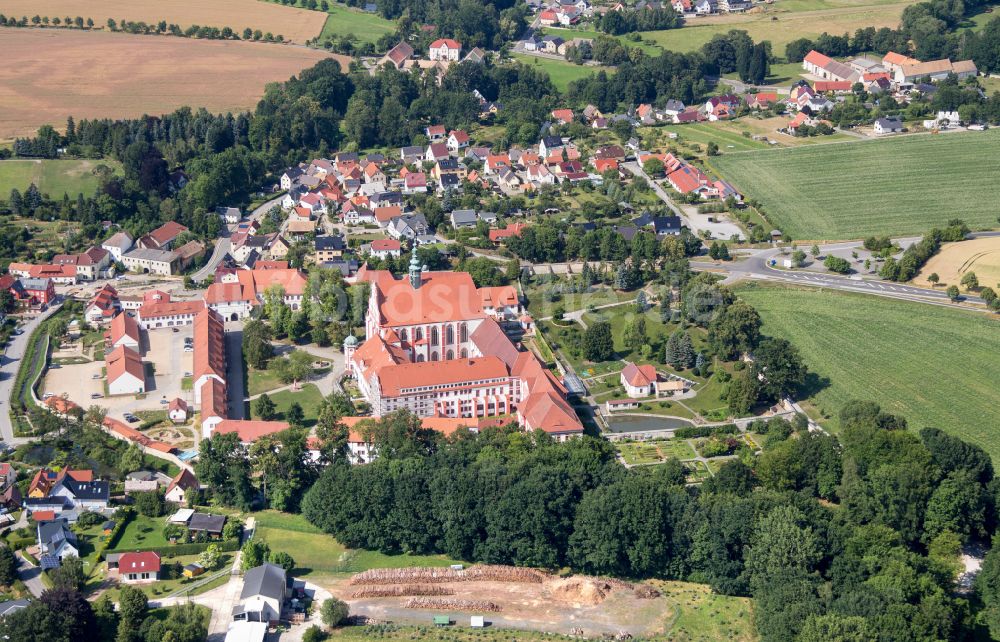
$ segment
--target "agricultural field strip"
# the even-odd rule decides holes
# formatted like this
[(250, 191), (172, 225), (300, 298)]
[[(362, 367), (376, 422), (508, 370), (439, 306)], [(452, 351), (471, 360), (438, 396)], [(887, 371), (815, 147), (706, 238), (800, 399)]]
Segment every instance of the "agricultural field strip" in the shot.
[(326, 18), (326, 13), (255, 0), (172, 0), (166, 3), (159, 0), (90, 0), (84, 4), (76, 0), (4, 0), (0, 10), (8, 15), (29, 16), (37, 15), (52, 17), (79, 16), (93, 19), (97, 27), (103, 28), (109, 18), (117, 21), (126, 20), (156, 25), (160, 21), (176, 24), (183, 29), (195, 25), (221, 28), (228, 27), (239, 33), (248, 28), (283, 36), (291, 41), (302, 43), (317, 36), (323, 28)]
[[(941, 212), (964, 220), (976, 228), (995, 224), (995, 214), (982, 206), (981, 196), (984, 177), (1000, 175), (1000, 133), (991, 131), (984, 133), (955, 133), (942, 136), (917, 135), (870, 141), (849, 141), (805, 148), (730, 153), (713, 159), (713, 163), (722, 174), (748, 195), (761, 201), (773, 222), (794, 238), (836, 239), (857, 238), (874, 234), (918, 234), (943, 221)], [(980, 159), (974, 171), (969, 171), (969, 157)]]
[[(831, 384), (809, 400), (834, 418), (842, 405), (852, 399), (871, 399), (879, 402), (885, 409), (906, 417), (912, 430), (932, 425), (984, 447), (994, 458), (1000, 458), (1000, 445), (995, 438), (996, 407), (1000, 406), (1000, 363), (994, 357), (1000, 353), (1000, 320), (960, 310), (840, 292), (776, 287), (747, 287), (739, 293), (759, 311), (764, 321), (763, 333), (786, 338), (798, 347), (808, 367)], [(826, 424), (837, 429), (835, 420)]]

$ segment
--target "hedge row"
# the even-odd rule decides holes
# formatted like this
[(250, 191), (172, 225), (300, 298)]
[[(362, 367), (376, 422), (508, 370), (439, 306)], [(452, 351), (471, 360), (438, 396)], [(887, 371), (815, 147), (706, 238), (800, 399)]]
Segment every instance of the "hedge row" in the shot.
[(717, 426), (695, 426), (678, 428), (674, 432), (675, 437), (686, 439), (695, 438), (702, 438), (711, 436), (736, 434), (740, 431), (735, 424), (726, 424)]

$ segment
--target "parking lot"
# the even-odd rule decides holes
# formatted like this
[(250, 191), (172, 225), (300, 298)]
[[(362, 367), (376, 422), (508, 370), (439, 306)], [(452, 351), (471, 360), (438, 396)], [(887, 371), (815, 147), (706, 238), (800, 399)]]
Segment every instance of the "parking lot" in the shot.
[[(66, 364), (49, 369), (40, 387), (41, 394), (67, 395), (69, 399), (85, 408), (91, 405), (97, 405), (106, 409), (109, 416), (120, 419), (126, 414), (144, 410), (160, 410), (166, 407), (161, 401), (180, 397), (192, 404), (193, 398), (191, 391), (182, 391), (182, 378), (193, 369), (193, 352), (186, 352), (184, 338), (192, 335), (192, 326), (180, 327), (178, 333), (166, 328), (143, 332), (143, 346), (142, 361), (147, 365), (146, 398), (138, 399), (133, 395), (105, 397), (104, 360), (81, 364)], [(92, 395), (102, 395), (95, 399)]]

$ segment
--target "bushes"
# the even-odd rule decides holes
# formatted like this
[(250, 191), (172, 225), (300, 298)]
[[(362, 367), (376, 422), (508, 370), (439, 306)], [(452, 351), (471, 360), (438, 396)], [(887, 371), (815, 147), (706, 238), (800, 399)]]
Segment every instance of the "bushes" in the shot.
[(674, 436), (681, 439), (704, 438), (714, 436), (738, 434), (740, 429), (734, 424), (726, 424), (717, 426), (699, 426), (683, 427), (674, 431)]
[(110, 553), (139, 552), (156, 552), (163, 556), (175, 556), (199, 554), (203, 552), (211, 545), (216, 545), (221, 552), (233, 552), (240, 548), (238, 540), (204, 542), (196, 542), (181, 544), (163, 546), (141, 547), (131, 547), (128, 549), (119, 550), (107, 549), (101, 553), (101, 558)]

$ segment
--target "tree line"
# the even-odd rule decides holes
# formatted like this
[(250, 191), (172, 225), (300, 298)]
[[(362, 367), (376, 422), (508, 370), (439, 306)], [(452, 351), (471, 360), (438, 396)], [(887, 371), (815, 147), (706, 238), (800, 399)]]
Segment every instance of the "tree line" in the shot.
[(716, 476), (699, 487), (686, 487), (683, 467), (674, 460), (653, 468), (626, 469), (617, 463), (612, 445), (589, 436), (559, 444), (543, 433), (525, 434), (513, 426), (473, 434), (461, 431), (449, 438), (422, 429), (418, 418), (400, 411), (362, 427), (379, 448), (380, 459), (365, 466), (332, 465), (324, 471), (302, 502), (304, 516), (347, 546), (388, 552), (443, 553), (455, 559), (557, 568), (622, 577), (679, 579), (707, 583), (720, 593), (753, 596), (758, 630), (763, 640), (897, 639), (902, 640), (962, 639), (973, 627), (967, 599), (951, 593), (961, 543), (996, 532), (998, 489), (990, 459), (983, 450), (934, 429), (910, 432), (903, 418), (885, 413), (873, 402), (851, 402), (841, 411), (841, 437), (776, 426), (762, 454), (749, 465), (737, 460), (726, 463)]
[[(207, 39), (241, 40), (241, 33), (230, 27), (217, 28), (219, 27), (192, 25), (184, 28), (174, 23), (168, 23), (163, 20), (153, 23), (147, 23), (143, 21), (116, 20), (109, 18), (106, 23), (108, 31), (148, 35), (167, 35), (190, 38)], [(20, 18), (0, 14), (0, 25), (11, 27), (44, 27), (90, 29), (95, 29), (95, 21), (91, 18), (76, 17), (72, 18), (68, 16), (64, 18), (35, 15), (29, 20), (25, 15)], [(275, 35), (270, 32), (245, 28), (242, 32), (242, 39), (248, 41), (285, 42), (282, 34)]]

